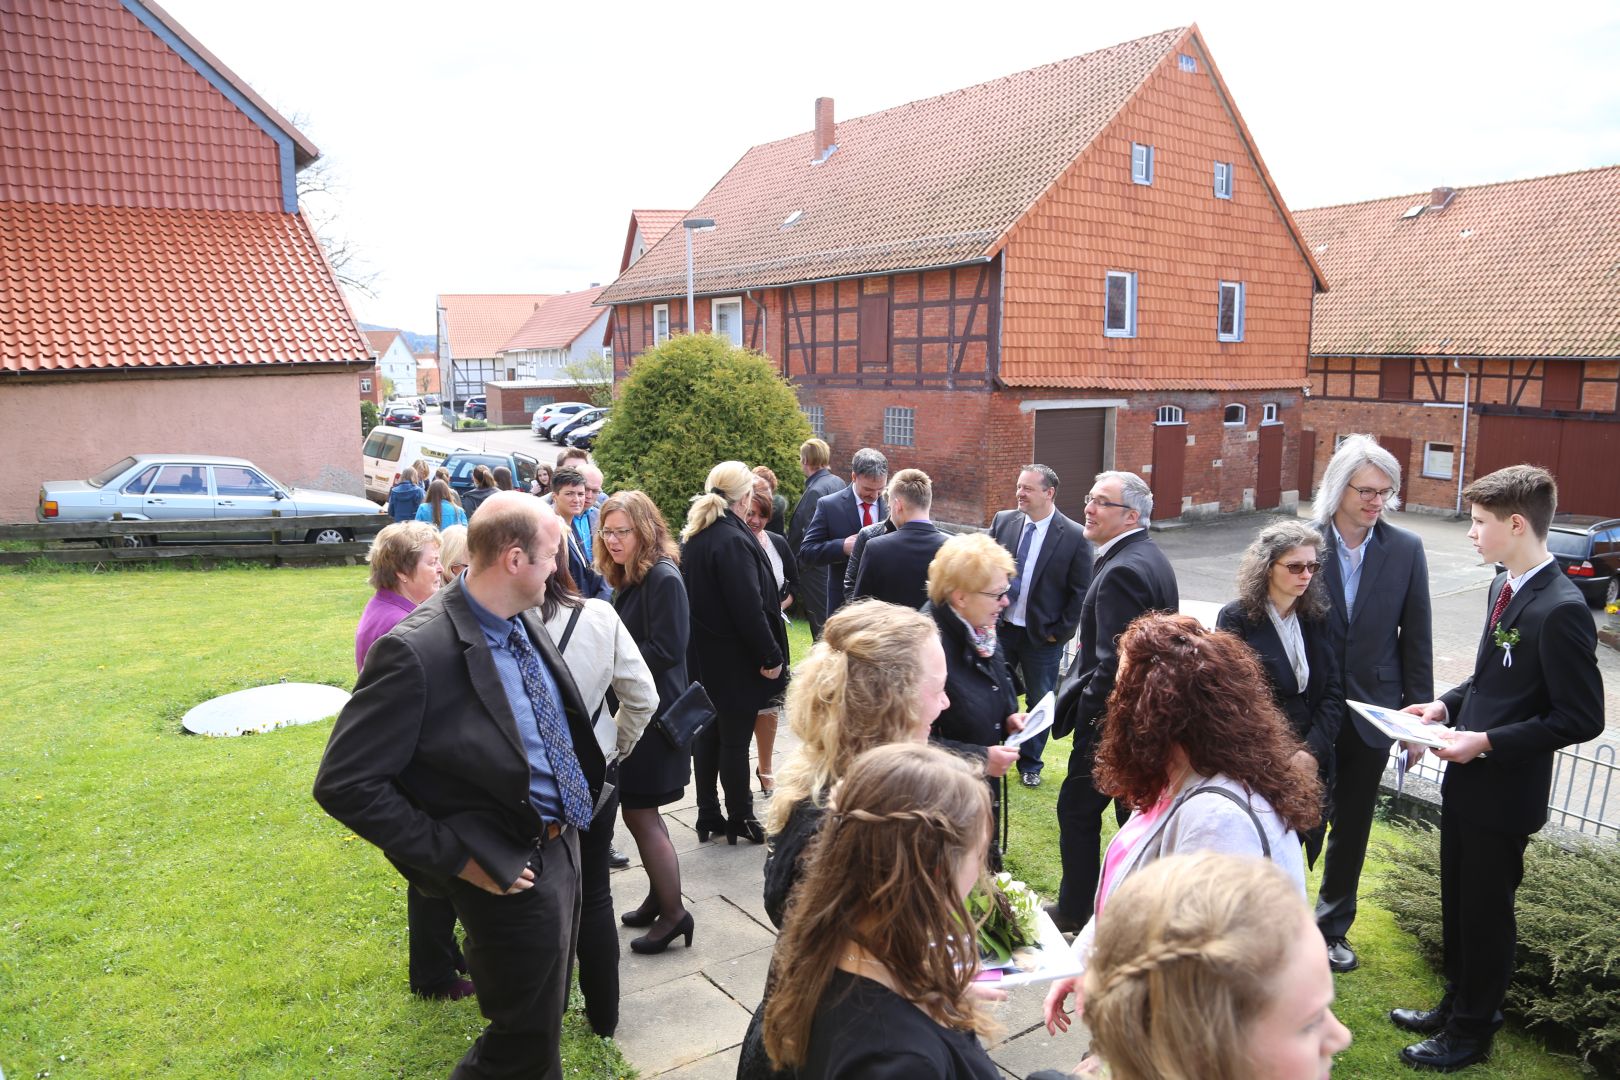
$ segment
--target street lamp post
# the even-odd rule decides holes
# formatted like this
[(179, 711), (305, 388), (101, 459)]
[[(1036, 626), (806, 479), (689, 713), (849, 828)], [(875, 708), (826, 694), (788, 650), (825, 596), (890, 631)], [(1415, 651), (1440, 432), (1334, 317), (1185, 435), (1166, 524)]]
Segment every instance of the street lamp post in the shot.
[(687, 333), (695, 333), (696, 323), (694, 303), (693, 238), (694, 231), (714, 229), (716, 224), (713, 219), (699, 218), (690, 218), (682, 221), (686, 242), (687, 298), (686, 313)]

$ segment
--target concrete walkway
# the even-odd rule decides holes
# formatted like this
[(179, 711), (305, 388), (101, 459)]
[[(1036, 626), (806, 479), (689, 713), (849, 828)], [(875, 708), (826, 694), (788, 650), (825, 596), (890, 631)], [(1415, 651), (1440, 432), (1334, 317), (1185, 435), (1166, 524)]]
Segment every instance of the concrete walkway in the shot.
[[(666, 810), (666, 821), (681, 860), (683, 892), (696, 925), (691, 949), (677, 942), (662, 954), (648, 957), (631, 952), (629, 942), (644, 931), (621, 927), (621, 1017), (616, 1042), (641, 1077), (677, 1080), (730, 1080), (735, 1076), (740, 1046), (753, 1010), (762, 996), (776, 935), (762, 902), (764, 847), (741, 840), (732, 848), (721, 837), (700, 845), (694, 827), (697, 812), (693, 785), (688, 785), (686, 799)], [(1006, 1033), (990, 1050), (1005, 1076), (1020, 1080), (1038, 1068), (1073, 1068), (1086, 1049), (1084, 1029), (1054, 1038), (1046, 1033), (1041, 1017), (1046, 985), (1020, 989), (994, 1012)], [(646, 880), (632, 839), (620, 822), (614, 843), (633, 859), (630, 867), (611, 876), (616, 912), (634, 908), (646, 897)], [(777, 758), (791, 751), (795, 741), (784, 728), (778, 737)], [(756, 796), (756, 812), (763, 818), (766, 804)]]

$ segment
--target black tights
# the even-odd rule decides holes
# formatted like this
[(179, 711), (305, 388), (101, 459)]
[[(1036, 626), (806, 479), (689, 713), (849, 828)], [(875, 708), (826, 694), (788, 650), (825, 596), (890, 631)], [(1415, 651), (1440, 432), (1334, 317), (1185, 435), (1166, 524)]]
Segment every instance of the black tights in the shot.
[(622, 812), (624, 822), (634, 838), (644, 869), (649, 877), (649, 896), (642, 906), (645, 911), (656, 906), (658, 918), (648, 934), (658, 936), (669, 932), (686, 914), (682, 898), (679, 860), (659, 807), (637, 809), (624, 808)]

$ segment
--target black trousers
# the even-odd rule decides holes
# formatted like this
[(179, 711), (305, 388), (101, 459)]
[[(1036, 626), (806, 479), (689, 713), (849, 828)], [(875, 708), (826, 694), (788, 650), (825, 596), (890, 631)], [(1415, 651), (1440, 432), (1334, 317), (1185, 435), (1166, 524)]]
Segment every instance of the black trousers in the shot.
[(610, 1038), (615, 1032), (619, 1016), (620, 985), (619, 980), (619, 936), (611, 895), (609, 856), (619, 797), (616, 789), (609, 801), (598, 812), (591, 829), (580, 835), (582, 899), (578, 930), (577, 951), (580, 987), (585, 1001), (585, 1013), (594, 1033)]
[(1469, 1037), (1488, 1038), (1504, 1023), (1501, 1010), (1514, 969), (1516, 941), (1515, 896), (1523, 876), (1523, 857), (1529, 836), (1500, 833), (1474, 826), (1448, 803), (1443, 803), (1441, 830), (1441, 890), (1446, 994), (1451, 1003), (1447, 1030)]
[(809, 624), (813, 640), (819, 641), (827, 615), (826, 608), (826, 587), (828, 568), (824, 566), (813, 566), (801, 563), (799, 567), (800, 575), (800, 587), (797, 599)]
[(1092, 783), (1093, 747), (1076, 745), (1071, 751), (1067, 774), (1061, 786), (1056, 806), (1062, 874), (1058, 900), (1059, 911), (1067, 917), (1081, 923), (1088, 921), (1093, 913), (1101, 860), (1102, 816), (1112, 798), (1097, 791)]
[(465, 961), (456, 940), (455, 929), (457, 918), (455, 908), (448, 899), (424, 894), (414, 884), (407, 884), (406, 897), (408, 933), (408, 977), (410, 989), (417, 993), (432, 993), (446, 988), (465, 967)]
[[(723, 828), (728, 820), (734, 824), (754, 817), (748, 761), (758, 710), (750, 710), (745, 713), (719, 712), (716, 720), (701, 732), (693, 744), (693, 757), (699, 825), (711, 829)], [(725, 796), (725, 813), (721, 812), (717, 778)]]
[(1319, 929), (1326, 938), (1346, 937), (1356, 915), (1359, 880), (1363, 868), (1378, 796), (1379, 784), (1389, 758), (1389, 750), (1369, 746), (1348, 719), (1340, 729), (1335, 748), (1335, 772), (1330, 803), (1332, 808), (1325, 851), (1325, 859), (1315, 914)]
[(513, 895), (494, 895), (456, 878), (451, 883), (451, 900), (466, 932), (466, 960), (476, 986), (479, 1009), (489, 1023), (451, 1074), (451, 1080), (482, 1078), (528, 1078), (561, 1080), (560, 1038), (576, 941), (575, 934), (580, 907), (580, 856), (578, 831), (566, 827), (558, 837), (537, 848), (528, 862), (536, 877), (532, 888)]

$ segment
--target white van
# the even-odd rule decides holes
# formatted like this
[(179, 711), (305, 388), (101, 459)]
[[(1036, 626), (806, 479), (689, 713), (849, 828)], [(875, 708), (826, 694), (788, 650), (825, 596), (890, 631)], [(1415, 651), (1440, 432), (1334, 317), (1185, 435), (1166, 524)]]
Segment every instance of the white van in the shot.
[(385, 503), (398, 473), (418, 460), (425, 460), (436, 469), (451, 454), (475, 449), (462, 444), (446, 442), (414, 430), (379, 425), (368, 434), (362, 450), (365, 495), (376, 502)]

